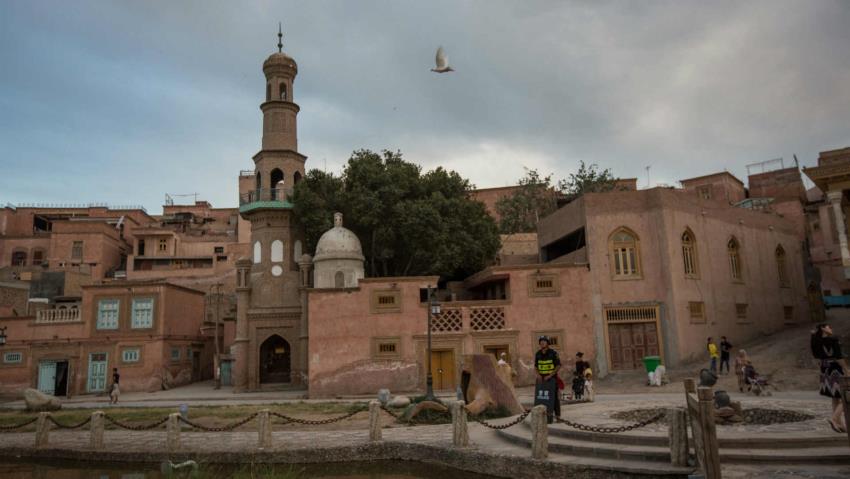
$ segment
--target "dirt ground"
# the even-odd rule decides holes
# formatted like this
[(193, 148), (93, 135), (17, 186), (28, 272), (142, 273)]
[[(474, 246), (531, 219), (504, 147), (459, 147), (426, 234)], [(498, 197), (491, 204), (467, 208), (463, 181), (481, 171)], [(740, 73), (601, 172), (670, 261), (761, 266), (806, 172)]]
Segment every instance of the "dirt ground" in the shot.
[[(815, 324), (804, 324), (740, 344), (731, 336), (728, 340), (733, 343), (732, 362), (739, 349), (745, 349), (759, 374), (768, 377), (771, 385), (776, 391), (798, 391), (802, 390), (815, 391), (818, 387), (819, 374), (817, 362), (813, 359), (809, 348), (810, 332)], [(617, 372), (595, 382), (596, 392), (604, 394), (654, 392), (680, 392), (682, 379), (689, 377), (696, 377), (700, 369), (708, 367), (709, 363), (707, 352), (705, 361), (691, 363), (667, 371), (668, 384), (660, 387), (646, 387), (646, 373), (642, 371)], [(827, 312), (827, 320), (845, 347), (845, 355), (850, 353), (850, 309), (832, 309)], [(724, 375), (719, 378), (717, 389), (737, 390), (737, 380), (734, 374)]]

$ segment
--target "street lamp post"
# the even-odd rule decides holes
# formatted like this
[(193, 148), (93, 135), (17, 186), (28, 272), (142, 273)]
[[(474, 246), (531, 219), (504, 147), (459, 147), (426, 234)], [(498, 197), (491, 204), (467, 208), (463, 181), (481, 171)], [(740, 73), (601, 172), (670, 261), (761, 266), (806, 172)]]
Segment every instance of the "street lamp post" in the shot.
[(219, 332), (221, 308), (221, 291), (222, 283), (218, 283), (215, 285), (216, 291), (216, 303), (215, 324), (214, 345), (215, 351), (214, 356), (215, 372), (214, 370), (215, 382), (214, 389), (221, 389), (221, 384), (220, 367), (221, 367)]
[(439, 302), (437, 301), (435, 289), (429, 285), (427, 289), (428, 293), (427, 324), (427, 344), (428, 366), (426, 384), (427, 389), (426, 391), (425, 400), (432, 401), (437, 401), (433, 391), (432, 358), (432, 350), (431, 325), (432, 317), (440, 314), (441, 310)]

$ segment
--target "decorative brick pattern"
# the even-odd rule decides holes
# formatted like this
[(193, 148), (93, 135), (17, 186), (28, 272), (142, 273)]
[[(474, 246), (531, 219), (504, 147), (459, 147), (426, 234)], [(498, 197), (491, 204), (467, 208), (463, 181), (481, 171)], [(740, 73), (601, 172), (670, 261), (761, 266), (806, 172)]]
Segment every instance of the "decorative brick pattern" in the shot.
[(500, 330), (505, 329), (505, 319), (504, 308), (500, 307), (485, 307), (481, 308), (470, 308), (470, 317), (471, 329), (475, 331)]
[(449, 309), (447, 308), (442, 310), (441, 315), (432, 318), (432, 332), (438, 333), (441, 332), (457, 332), (462, 331), (462, 314), (461, 309), (457, 308)]

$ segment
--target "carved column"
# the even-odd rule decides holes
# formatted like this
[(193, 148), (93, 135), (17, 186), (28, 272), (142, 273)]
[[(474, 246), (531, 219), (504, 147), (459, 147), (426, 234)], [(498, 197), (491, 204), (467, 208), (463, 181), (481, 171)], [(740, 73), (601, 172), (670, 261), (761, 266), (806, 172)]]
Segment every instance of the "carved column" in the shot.
[(300, 282), (301, 316), (299, 335), (300, 359), (302, 380), (305, 387), (309, 387), (309, 358), (308, 345), (309, 341), (308, 306), (308, 291), (310, 287), (310, 283), (312, 264), (312, 257), (308, 254), (304, 254), (297, 259), (300, 273)]
[(838, 235), (842, 264), (844, 268), (845, 278), (850, 278), (850, 248), (848, 248), (847, 228), (842, 205), (843, 195), (843, 191), (839, 190), (837, 191), (831, 191), (827, 192), (827, 197), (832, 207), (837, 231)]
[(250, 299), (251, 290), (250, 279), (251, 261), (246, 258), (240, 258), (236, 263), (237, 274), (236, 281), (237, 308), (236, 333), (232, 348), (234, 363), (232, 370), (233, 388), (235, 392), (245, 392), (248, 388), (249, 328), (247, 315)]

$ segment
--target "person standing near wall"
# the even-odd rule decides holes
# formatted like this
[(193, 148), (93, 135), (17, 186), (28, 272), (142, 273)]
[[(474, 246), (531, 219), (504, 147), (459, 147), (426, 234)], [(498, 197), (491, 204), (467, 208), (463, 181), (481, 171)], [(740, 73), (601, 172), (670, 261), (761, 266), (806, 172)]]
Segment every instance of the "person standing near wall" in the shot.
[(730, 368), (730, 356), (733, 345), (727, 341), (727, 337), (723, 336), (721, 337), (720, 350), (721, 355), (720, 360), (720, 372), (722, 375), (723, 369), (723, 365), (726, 364), (726, 373), (729, 374)]
[(119, 387), (120, 375), (117, 368), (113, 368), (112, 382), (109, 394), (110, 400), (110, 404), (117, 404), (120, 392)]
[(707, 350), (709, 354), (710, 358), (710, 372), (717, 374), (717, 362), (719, 357), (718, 348), (716, 344), (713, 341), (711, 337), (707, 337)]
[(561, 413), (560, 408), (560, 400), (558, 396), (557, 374), (561, 367), (561, 363), (557, 352), (549, 347), (549, 338), (546, 336), (539, 336), (538, 343), (540, 348), (535, 355), (535, 366), (537, 374), (535, 393), (535, 405), (542, 404), (547, 406), (547, 414), (549, 424), (553, 420), (552, 415), (560, 417)]
[(832, 398), (833, 415), (828, 421), (833, 430), (840, 433), (846, 433), (842, 398), (839, 378), (847, 375), (850, 370), (842, 351), (840, 341), (833, 334), (831, 326), (827, 324), (819, 324), (812, 333), (811, 340), (811, 349), (814, 357), (820, 361), (820, 394)]

